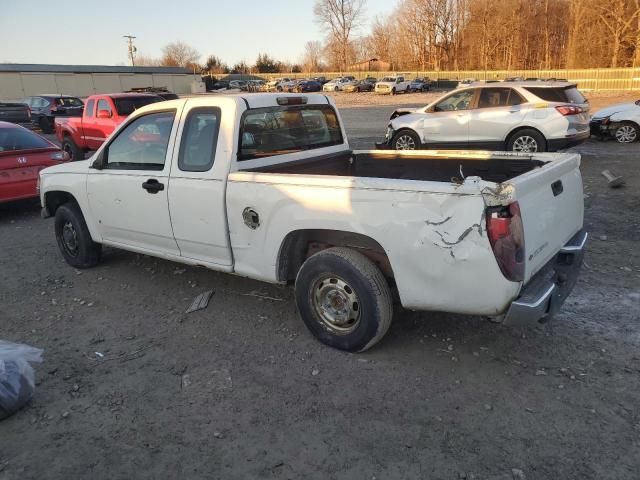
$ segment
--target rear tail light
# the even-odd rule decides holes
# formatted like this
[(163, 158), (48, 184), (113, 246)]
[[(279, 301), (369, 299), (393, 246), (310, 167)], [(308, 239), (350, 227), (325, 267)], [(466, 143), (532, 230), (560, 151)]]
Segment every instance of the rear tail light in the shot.
[(63, 151), (57, 151), (59, 152), (54, 152), (50, 154), (50, 158), (53, 160), (62, 161), (68, 161), (70, 158), (67, 152)]
[(565, 116), (572, 115), (576, 115), (584, 112), (583, 107), (565, 105), (563, 106), (557, 106), (555, 107), (558, 112), (562, 115)]
[(518, 282), (524, 280), (525, 254), (525, 246), (523, 225), (518, 201), (504, 207), (491, 207), (487, 209), (487, 232), (493, 252), (502, 273), (508, 280)]

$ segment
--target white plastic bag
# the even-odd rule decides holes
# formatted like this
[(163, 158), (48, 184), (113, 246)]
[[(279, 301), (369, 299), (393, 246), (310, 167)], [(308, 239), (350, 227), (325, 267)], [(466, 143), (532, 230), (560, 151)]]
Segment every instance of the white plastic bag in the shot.
[(28, 402), (32, 398), (35, 391), (35, 384), (34, 371), (29, 362), (41, 362), (43, 350), (23, 344), (18, 344), (0, 340), (0, 420), (12, 415)]

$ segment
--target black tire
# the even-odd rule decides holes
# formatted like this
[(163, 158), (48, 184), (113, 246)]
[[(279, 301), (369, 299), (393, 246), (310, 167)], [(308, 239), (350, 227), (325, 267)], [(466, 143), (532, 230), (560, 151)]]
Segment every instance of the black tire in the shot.
[(616, 129), (614, 133), (614, 137), (618, 143), (625, 144), (632, 143), (638, 140), (640, 136), (640, 132), (638, 128), (638, 125), (632, 122), (627, 121), (621, 123)]
[(335, 86), (334, 89), (335, 92), (338, 92), (339, 91), (339, 87), (337, 86)]
[(405, 130), (407, 129), (396, 132), (391, 141), (391, 148), (394, 150), (416, 150), (421, 149), (421, 141), (417, 133), (411, 130)]
[(38, 125), (42, 132), (46, 134), (49, 134), (53, 132), (52, 122), (46, 117), (43, 116), (39, 118)]
[(68, 153), (69, 157), (70, 157), (70, 161), (76, 161), (83, 160), (85, 152), (77, 146), (71, 137), (66, 136), (63, 141), (61, 145), (62, 150)]
[[(295, 284), (295, 293), (296, 303), (301, 316), (310, 332), (321, 342), (334, 348), (352, 352), (361, 352), (371, 347), (381, 340), (388, 330), (393, 316), (393, 302), (387, 281), (374, 263), (361, 253), (348, 248), (335, 247), (318, 252), (306, 260), (298, 273)], [(339, 292), (344, 287), (341, 293), (336, 293), (338, 298), (344, 298), (338, 304), (352, 312), (344, 316), (357, 315), (341, 327), (330, 322), (323, 312), (331, 311), (336, 312), (339, 307), (321, 302), (333, 291)]]
[[(507, 151), (511, 151), (525, 153), (545, 152), (547, 149), (547, 145), (546, 140), (542, 134), (535, 130), (526, 128), (516, 132), (510, 136), (507, 142), (506, 149)], [(524, 147), (528, 145), (528, 149)]]
[(54, 223), (56, 240), (59, 248), (66, 262), (72, 266), (81, 269), (93, 267), (100, 262), (102, 246), (92, 239), (81, 211), (79, 207), (73, 203), (65, 203), (56, 210)]
[(391, 91), (391, 95), (396, 95), (396, 90), (394, 86)]

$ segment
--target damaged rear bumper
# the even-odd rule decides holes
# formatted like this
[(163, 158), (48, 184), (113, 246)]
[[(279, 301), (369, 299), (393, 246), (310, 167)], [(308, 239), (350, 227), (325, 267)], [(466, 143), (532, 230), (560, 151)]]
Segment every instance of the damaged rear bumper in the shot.
[(527, 283), (516, 300), (512, 302), (504, 318), (504, 323), (509, 325), (537, 323), (543, 323), (549, 320), (557, 313), (567, 297), (571, 292), (576, 284), (579, 272), (583, 262), (584, 249), (588, 236), (587, 231), (581, 230), (570, 240), (550, 262)]

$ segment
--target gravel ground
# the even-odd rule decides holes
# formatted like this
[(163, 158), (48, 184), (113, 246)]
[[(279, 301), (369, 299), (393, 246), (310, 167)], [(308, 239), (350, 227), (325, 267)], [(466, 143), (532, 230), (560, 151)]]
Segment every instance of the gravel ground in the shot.
[[(640, 324), (640, 216), (640, 144), (626, 146), (593, 140), (579, 147), (586, 194), (586, 225), (592, 234), (581, 279), (556, 320), (542, 327), (519, 329), (492, 324), (478, 317), (398, 311), (387, 337), (371, 351), (355, 355), (332, 350), (313, 340), (297, 317), (290, 289), (107, 248), (99, 267), (78, 272), (63, 262), (53, 237), (53, 221), (40, 219), (37, 201), (0, 205), (0, 338), (45, 348), (44, 363), (37, 366), (38, 392), (29, 406), (0, 424), (0, 479), (153, 479), (157, 478), (400, 479), (632, 479), (640, 472)], [(365, 148), (382, 133), (392, 106), (341, 109), (353, 146)], [(209, 289), (216, 290), (207, 310), (184, 314), (194, 296)], [(600, 173), (605, 167), (626, 178), (627, 187), (611, 191)]]

